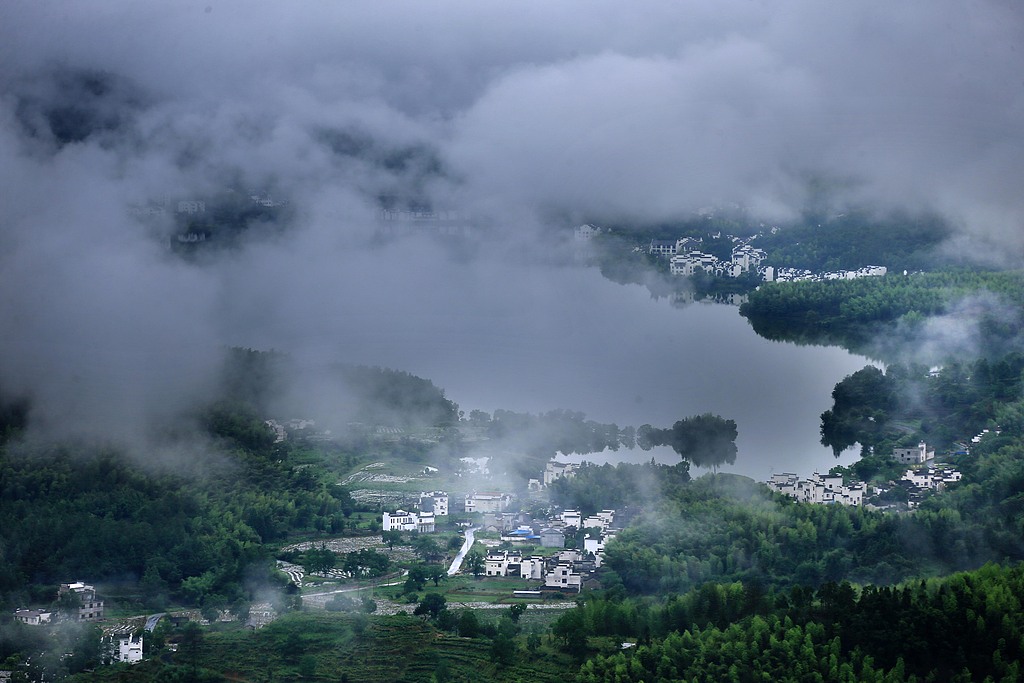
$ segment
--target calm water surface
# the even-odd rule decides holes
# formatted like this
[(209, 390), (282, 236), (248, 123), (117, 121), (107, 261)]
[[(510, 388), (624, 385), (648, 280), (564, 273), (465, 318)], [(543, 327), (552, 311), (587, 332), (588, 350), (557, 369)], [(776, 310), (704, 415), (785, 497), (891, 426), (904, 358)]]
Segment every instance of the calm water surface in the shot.
[[(736, 421), (739, 429), (737, 462), (724, 470), (763, 480), (773, 472), (790, 471), (805, 474), (856, 459), (851, 450), (838, 461), (819, 442), (819, 415), (830, 406), (834, 383), (868, 363), (866, 359), (837, 348), (822, 348), (767, 341), (757, 336), (735, 307), (707, 304), (678, 307), (654, 298), (641, 286), (621, 286), (605, 280), (593, 268), (495, 268), (486, 272), (454, 273), (467, 286), (453, 293), (449, 287), (431, 294), (430, 282), (411, 283), (420, 287), (415, 303), (396, 297), (393, 306), (345, 312), (350, 319), (349, 342), (360, 348), (361, 362), (400, 368), (432, 380), (466, 412), (500, 408), (533, 413), (559, 408), (584, 412), (589, 419), (625, 425), (667, 427), (680, 418), (710, 411)], [(621, 451), (587, 458), (594, 460), (676, 460), (669, 448), (646, 452)]]

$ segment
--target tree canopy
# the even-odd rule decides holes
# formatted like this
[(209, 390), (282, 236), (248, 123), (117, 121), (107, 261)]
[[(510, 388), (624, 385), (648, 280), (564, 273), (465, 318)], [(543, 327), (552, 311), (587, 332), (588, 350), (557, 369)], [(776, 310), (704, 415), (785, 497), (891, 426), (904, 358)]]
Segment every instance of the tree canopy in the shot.
[(708, 413), (678, 420), (670, 429), (657, 429), (645, 424), (637, 432), (637, 442), (642, 448), (649, 449), (654, 446), (668, 445), (685, 460), (698, 467), (715, 469), (724, 464), (731, 464), (735, 462), (737, 451), (735, 443), (738, 433), (735, 421)]

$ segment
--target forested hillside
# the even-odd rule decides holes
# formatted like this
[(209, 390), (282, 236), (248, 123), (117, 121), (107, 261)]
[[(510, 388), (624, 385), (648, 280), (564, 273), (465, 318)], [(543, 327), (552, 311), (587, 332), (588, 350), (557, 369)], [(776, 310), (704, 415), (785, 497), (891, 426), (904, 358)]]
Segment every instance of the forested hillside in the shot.
[(750, 293), (749, 300), (740, 307), (740, 314), (748, 318), (757, 333), (768, 338), (809, 343), (836, 343), (861, 352), (878, 354), (885, 350), (893, 360), (900, 360), (900, 344), (920, 339), (927, 317), (956, 313), (960, 324), (975, 322), (979, 327), (976, 352), (984, 356), (1000, 355), (1021, 347), (1021, 312), (1024, 308), (1024, 272), (1005, 272), (945, 271), (819, 282), (809, 281), (769, 283)]
[(563, 617), (553, 628), (581, 655), (601, 636), (639, 639), (638, 647), (614, 654), (599, 654), (582, 665), (576, 680), (581, 683), (691, 680), (893, 682), (916, 680), (957, 681), (1014, 681), (1020, 676), (1024, 627), (1020, 598), (1024, 591), (1024, 567), (991, 565), (976, 571), (891, 587), (856, 589), (847, 583), (827, 583), (816, 590), (797, 587), (782, 593), (766, 593), (753, 584), (707, 584), (684, 595), (654, 602), (594, 599)]
[[(267, 426), (252, 416), (215, 407), (206, 415), (209, 434), (221, 448), (211, 451), (208, 443), (192, 443), (192, 453), (133, 454), (86, 446), (9, 444), (0, 448), (0, 490), (4, 503), (0, 510), (4, 561), (0, 567), (0, 595), (5, 606), (51, 601), (54, 585), (77, 576), (138, 578), (148, 605), (158, 607), (171, 598), (199, 605), (224, 605), (244, 598), (243, 579), (269, 558), (263, 545), (292, 533), (339, 530), (354, 505), (343, 488), (320, 481), (314, 469), (295, 467), (288, 449), (274, 446)], [(263, 580), (269, 581), (269, 568), (263, 567)]]

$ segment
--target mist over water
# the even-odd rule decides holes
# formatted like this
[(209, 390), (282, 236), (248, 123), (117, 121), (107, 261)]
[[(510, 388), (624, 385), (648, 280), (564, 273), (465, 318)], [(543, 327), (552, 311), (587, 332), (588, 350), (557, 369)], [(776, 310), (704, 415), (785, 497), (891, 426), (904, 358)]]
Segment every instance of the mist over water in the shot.
[[(433, 380), (463, 411), (503, 409), (536, 413), (560, 408), (583, 412), (590, 420), (620, 425), (667, 427), (682, 418), (710, 411), (738, 422), (737, 462), (725, 470), (764, 480), (773, 470), (807, 474), (853, 460), (855, 453), (838, 461), (819, 442), (819, 414), (830, 407), (834, 384), (870, 361), (842, 350), (768, 341), (757, 336), (735, 307), (709, 304), (674, 306), (666, 299), (654, 300), (642, 286), (622, 286), (604, 279), (595, 269), (574, 266), (506, 265), (487, 268), (449, 263), (445, 270), (446, 280), (467, 282), (467, 291), (442, 290), (453, 299), (448, 310), (433, 305), (428, 273), (403, 284), (407, 297), (388, 290), (397, 286), (387, 278), (366, 283), (378, 305), (344, 313), (344, 328), (308, 333), (300, 339), (280, 336), (281, 325), (254, 334), (250, 341), (311, 357), (335, 357), (351, 362), (397, 368)], [(584, 457), (593, 461), (678, 461), (678, 456), (667, 447), (648, 452), (623, 450)], [(323, 324), (336, 314), (326, 313)]]
[[(737, 421), (740, 451), (733, 471), (764, 479), (774, 469), (804, 472), (836, 463), (818, 441), (818, 422), (835, 382), (867, 362), (837, 349), (802, 348), (759, 340), (733, 309), (695, 305), (683, 311), (575, 265), (558, 247), (578, 222), (639, 225), (681, 221), (707, 207), (740, 206), (758, 220), (795, 220), (809, 205), (828, 214), (858, 209), (936, 213), (955, 230), (945, 249), (986, 262), (1020, 264), (1024, 207), (1016, 180), (1022, 176), (1021, 14), (1014, 3), (909, 2), (898, 13), (881, 1), (830, 6), (804, 0), (655, 3), (641, 12), (617, 2), (575, 2), (532, 8), (450, 0), (437, 5), (293, 6), (279, 2), (184, 4), (13, 2), (0, 3), (0, 395), (32, 398), (31, 425), (45, 433), (118, 437), (169, 420), (208, 398), (224, 347), (284, 351), (312, 372), (330, 363), (379, 364), (431, 379), (465, 410), (576, 410), (599, 422), (666, 427), (684, 417), (709, 411)], [(479, 219), (480, 234), (463, 246), (407, 238), (381, 244), (376, 234), (384, 210), (432, 209)], [(288, 208), (228, 223), (219, 209), (265, 201)], [(220, 247), (180, 260), (167, 244), (208, 235)], [(209, 204), (202, 216), (179, 208)]]

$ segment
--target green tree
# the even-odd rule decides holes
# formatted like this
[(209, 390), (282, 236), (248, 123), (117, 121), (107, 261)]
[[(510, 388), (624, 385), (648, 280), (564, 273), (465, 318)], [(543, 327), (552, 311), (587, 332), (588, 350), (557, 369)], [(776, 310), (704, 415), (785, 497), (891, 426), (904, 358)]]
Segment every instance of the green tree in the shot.
[(397, 530), (382, 531), (382, 542), (387, 544), (388, 548), (392, 550), (396, 543), (400, 544), (402, 540), (402, 531)]
[(317, 666), (317, 660), (315, 656), (308, 654), (301, 657), (298, 666), (298, 672), (300, 677), (306, 679), (310, 679), (315, 678)]
[(509, 606), (509, 616), (513, 623), (518, 623), (521, 616), (527, 610), (527, 605), (521, 602), (517, 602)]
[(459, 613), (458, 628), (458, 632), (461, 637), (474, 638), (479, 634), (480, 628), (479, 620), (475, 612), (470, 609), (464, 609)]
[(492, 641), (490, 652), (491, 660), (501, 666), (507, 666), (513, 663), (515, 659), (516, 649), (515, 642), (512, 637), (504, 633), (499, 632)]
[(465, 561), (466, 568), (472, 573), (474, 577), (477, 577), (484, 572), (486, 564), (483, 554), (474, 550), (467, 554)]
[(442, 552), (440, 547), (436, 540), (431, 536), (424, 534), (418, 534), (413, 539), (412, 545), (415, 552), (426, 562), (432, 562), (442, 557)]
[(436, 593), (428, 593), (422, 599), (413, 612), (417, 615), (427, 615), (432, 619), (436, 620), (441, 612), (446, 609), (446, 599), (443, 595)]

